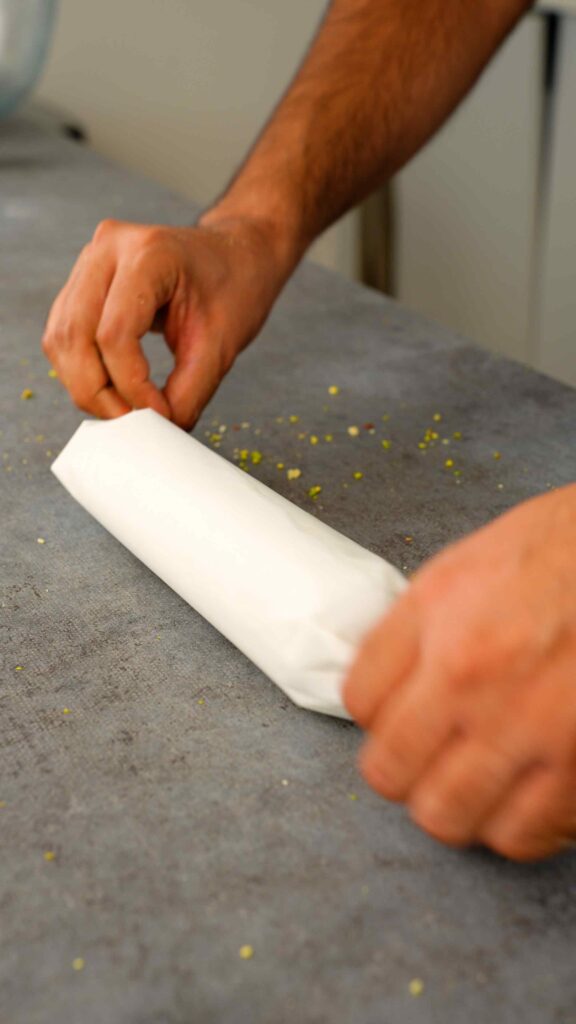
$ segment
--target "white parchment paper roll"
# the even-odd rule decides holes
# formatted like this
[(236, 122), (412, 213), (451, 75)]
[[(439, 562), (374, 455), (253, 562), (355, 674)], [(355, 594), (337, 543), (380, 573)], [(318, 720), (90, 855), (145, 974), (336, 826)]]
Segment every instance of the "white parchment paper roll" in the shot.
[(341, 699), (341, 683), (363, 635), (405, 587), (404, 578), (394, 567), (306, 513), (151, 410), (140, 410), (111, 421), (84, 421), (52, 465), (52, 470), (69, 492), (109, 531), (252, 660), (301, 707), (347, 718)]

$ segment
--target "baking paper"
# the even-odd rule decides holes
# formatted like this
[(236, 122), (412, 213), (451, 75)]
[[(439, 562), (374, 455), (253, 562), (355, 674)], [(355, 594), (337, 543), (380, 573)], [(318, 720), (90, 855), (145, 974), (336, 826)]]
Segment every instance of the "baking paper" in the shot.
[(307, 709), (348, 718), (341, 699), (341, 685), (363, 635), (388, 608), (406, 584), (401, 574), (389, 563), (327, 526), (199, 442), (152, 410), (139, 410), (110, 421), (84, 421), (51, 467), (68, 492), (122, 543), (244, 653), (297, 704)]

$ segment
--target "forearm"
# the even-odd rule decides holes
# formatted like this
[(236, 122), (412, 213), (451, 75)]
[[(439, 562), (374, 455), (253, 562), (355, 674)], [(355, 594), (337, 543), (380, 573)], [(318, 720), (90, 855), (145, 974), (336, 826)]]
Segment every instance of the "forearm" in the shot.
[(272, 233), (281, 262), (290, 270), (316, 236), (343, 213), (399, 169), (439, 127), (470, 88), (502, 40), (531, 4), (530, 0), (333, 0), (315, 39), (295, 79), (225, 194), (203, 218), (206, 225), (237, 216), (251, 217)]

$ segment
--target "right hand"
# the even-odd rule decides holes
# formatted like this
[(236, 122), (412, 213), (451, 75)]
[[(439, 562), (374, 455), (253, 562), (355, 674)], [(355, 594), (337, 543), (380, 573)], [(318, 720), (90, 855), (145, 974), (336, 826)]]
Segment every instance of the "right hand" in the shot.
[[(82, 250), (68, 281), (52, 305), (43, 340), (43, 350), (78, 408), (100, 418), (114, 418), (136, 409), (150, 407), (185, 429), (191, 428), (239, 353), (260, 330), (287, 276), (274, 257), (274, 246), (265, 228), (253, 220), (238, 218), (190, 228), (139, 225), (108, 220), (99, 225), (91, 242)], [(174, 357), (175, 366), (161, 390), (150, 380), (148, 363), (139, 341), (150, 330), (161, 331)]]

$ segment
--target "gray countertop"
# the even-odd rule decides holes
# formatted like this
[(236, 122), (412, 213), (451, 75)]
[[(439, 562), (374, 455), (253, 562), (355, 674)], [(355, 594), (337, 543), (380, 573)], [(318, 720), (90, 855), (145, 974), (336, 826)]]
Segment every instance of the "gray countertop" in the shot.
[[(4, 1024), (437, 1024), (507, 1022), (571, 1024), (576, 1020), (576, 856), (570, 854), (538, 866), (515, 866), (482, 851), (456, 852), (443, 848), (412, 827), (401, 808), (383, 802), (362, 783), (354, 766), (361, 735), (354, 726), (298, 710), (244, 658), (76, 505), (49, 472), (49, 464), (82, 419), (48, 369), (38, 345), (45, 316), (78, 251), (103, 216), (177, 224), (194, 216), (190, 204), (70, 143), (18, 120), (0, 128), (0, 430), (0, 513), (2, 522), (0, 732), (0, 1021)], [(307, 265), (291, 281), (257, 343), (241, 357), (195, 432), (202, 439), (213, 423), (229, 426), (220, 454), (230, 458), (235, 444), (262, 451), (264, 458), (253, 470), (264, 481), (408, 572), (443, 545), (524, 498), (575, 477), (576, 392), (473, 347), (375, 294)], [(436, 411), (443, 415), (438, 431), (452, 442), (422, 452), (417, 444)], [(146, 341), (159, 379), (170, 363), (160, 341)], [(289, 483), (275, 465), (278, 460), (302, 467), (302, 480)], [(335, 441), (311, 446), (298, 432), (332, 433)], [(323, 485), (321, 504), (311, 504), (305, 492), (313, 482)], [(419, 998), (408, 991), (414, 977), (425, 983)], [(375, 424), (351, 439), (346, 426)], [(254, 946), (252, 960), (238, 957), (243, 944)], [(462, 476), (443, 466), (449, 455)]]

